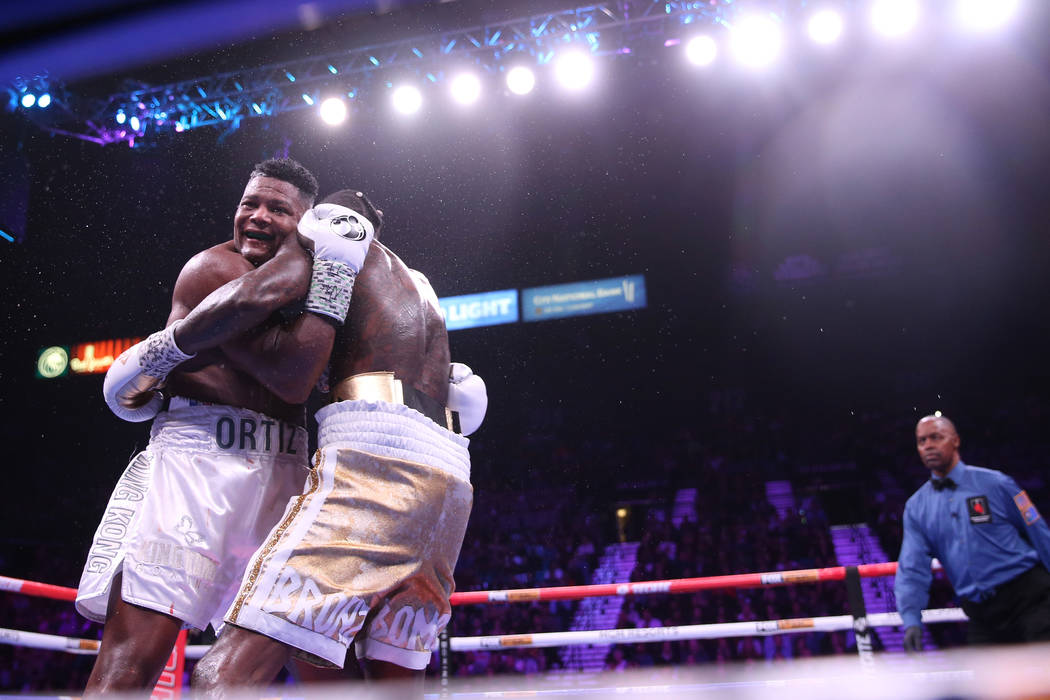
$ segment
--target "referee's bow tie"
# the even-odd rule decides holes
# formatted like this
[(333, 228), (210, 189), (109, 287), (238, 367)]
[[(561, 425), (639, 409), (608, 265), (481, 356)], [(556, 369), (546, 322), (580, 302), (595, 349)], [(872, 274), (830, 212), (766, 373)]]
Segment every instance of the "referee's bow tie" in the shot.
[(940, 479), (930, 479), (934, 490), (939, 491), (946, 489), (950, 489), (954, 490), (958, 485), (950, 478), (946, 478)]

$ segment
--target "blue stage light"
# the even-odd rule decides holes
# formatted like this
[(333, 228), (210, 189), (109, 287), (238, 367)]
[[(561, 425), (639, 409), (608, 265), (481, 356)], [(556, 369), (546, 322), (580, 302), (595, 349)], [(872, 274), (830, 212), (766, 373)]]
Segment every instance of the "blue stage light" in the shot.
[(129, 125), (133, 131), (138, 131), (140, 128), (140, 119), (136, 116), (132, 116), (129, 121)]
[(37, 106), (41, 108), (47, 108), (51, 103), (51, 97), (49, 93), (45, 93), (39, 97), (37, 101)]
[(21, 105), (25, 108), (31, 108), (36, 102), (36, 98), (34, 94), (30, 93), (26, 93), (21, 99)]
[(127, 118), (125, 113), (123, 110), (119, 110), (116, 115), (115, 119), (118, 124), (123, 125)]

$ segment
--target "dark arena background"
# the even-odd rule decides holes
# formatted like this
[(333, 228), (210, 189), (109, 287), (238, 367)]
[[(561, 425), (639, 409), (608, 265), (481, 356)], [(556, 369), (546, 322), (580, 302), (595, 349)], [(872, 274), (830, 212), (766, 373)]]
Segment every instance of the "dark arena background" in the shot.
[[(478, 324), (449, 331), (453, 355), (486, 379), (490, 403), (484, 427), (470, 439), (474, 508), (456, 573), (457, 591), (477, 591), (679, 579), (894, 562), (900, 548), (903, 504), (929, 475), (915, 452), (915, 422), (938, 410), (956, 421), (966, 462), (1006, 471), (1048, 510), (1047, 301), (1050, 297), (1050, 4), (1041, 1), (917, 2), (915, 21), (882, 14), (869, 1), (541, 2), (262, 1), (213, 3), (88, 0), (11, 8), (0, 38), (0, 443), (6, 456), (0, 576), (74, 587), (113, 483), (150, 432), (112, 416), (101, 397), (107, 339), (139, 339), (164, 326), (175, 279), (188, 257), (231, 236), (232, 215), (254, 162), (288, 154), (316, 173), (323, 192), (360, 188), (386, 213), (382, 239), (447, 298), (511, 289), (515, 314), (490, 318), (498, 304), (450, 304), (449, 318)], [(731, 679), (775, 672), (806, 657), (838, 655), (861, 673), (852, 622), (844, 628), (768, 636), (618, 638), (582, 645), (452, 651), (447, 660), (454, 689), (497, 675), (499, 689), (542, 691), (568, 679), (615, 687), (600, 671), (675, 669)], [(853, 615), (843, 581), (747, 586), (578, 600), (457, 606), (450, 637), (685, 626)], [(9, 643), (0, 646), (0, 692), (81, 692), (94, 658)], [(2, 592), (0, 628), (97, 640), (102, 629), (75, 615), (71, 603)], [(529, 289), (599, 280), (634, 283), (620, 310), (542, 308)], [(963, 622), (926, 626), (926, 664), (966, 642)], [(891, 577), (863, 579), (868, 614), (896, 611)], [(884, 626), (873, 634), (876, 660), (903, 659), (900, 627)], [(479, 79), (478, 101), (460, 105), (449, 91), (463, 70)], [(419, 112), (399, 114), (391, 101), (402, 84), (419, 89)], [(534, 71), (535, 89), (516, 95), (505, 80), (517, 65)], [(949, 584), (937, 573), (929, 608), (958, 607)], [(579, 76), (560, 60), (573, 52), (593, 73), (577, 90), (559, 83)], [(347, 118), (332, 126), (318, 116), (322, 101), (341, 97)], [(809, 22), (821, 8), (837, 11), (842, 31), (828, 17), (814, 40)], [(439, 693), (440, 664), (435, 654), (426, 692)], [(63, 348), (66, 365), (44, 351)], [(982, 696), (977, 680), (962, 696)]]

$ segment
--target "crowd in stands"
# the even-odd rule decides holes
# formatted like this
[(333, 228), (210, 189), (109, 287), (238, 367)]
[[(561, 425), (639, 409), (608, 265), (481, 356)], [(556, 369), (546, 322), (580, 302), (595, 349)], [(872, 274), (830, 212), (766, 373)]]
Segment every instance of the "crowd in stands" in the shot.
[[(804, 426), (809, 417), (786, 413), (773, 416), (716, 405), (736, 400), (720, 396), (705, 421), (664, 427), (659, 431), (573, 431), (558, 422), (522, 437), (520, 444), (488, 446), (480, 439), (475, 457), (475, 506), (456, 572), (458, 591), (590, 584), (604, 549), (622, 536), (640, 543), (631, 580), (639, 581), (836, 566), (829, 526), (843, 522), (844, 512), (873, 526), (890, 561), (899, 551), (903, 503), (927, 476), (915, 454), (911, 436), (916, 416), (860, 413), (823, 431), (818, 442)], [(847, 613), (846, 590), (840, 582), (669, 595), (629, 596), (624, 601), (616, 627), (646, 627), (806, 617)], [(853, 636), (844, 632), (624, 645), (612, 646), (604, 664), (609, 669), (670, 665), (696, 665), (740, 661), (756, 663), (847, 652)], [(1036, 504), (1050, 509), (1050, 497), (1037, 460), (1046, 439), (1033, 430), (1044, 413), (1035, 401), (1019, 408), (1025, 422), (1018, 426), (1017, 411), (986, 412), (980, 422), (957, 417), (967, 462), (1006, 470), (1028, 490)], [(579, 606), (574, 602), (461, 606), (455, 609), (449, 631), (453, 637), (570, 630)], [(94, 657), (0, 646), (0, 690), (21, 692), (82, 689)], [(75, 615), (71, 604), (0, 593), (0, 627), (74, 637), (99, 638), (101, 628)], [(17, 546), (7, 543), (1, 574), (75, 587), (84, 555), (50, 543)], [(546, 673), (566, 666), (561, 649), (516, 649), (452, 654), (451, 671), (456, 676)], [(796, 506), (781, 515), (766, 499), (765, 481), (775, 479), (792, 481)], [(695, 512), (679, 519), (671, 516), (676, 491), (696, 487)], [(930, 629), (939, 645), (949, 646), (965, 641), (957, 626), (943, 625)], [(952, 604), (951, 588), (943, 581), (934, 586), (931, 605)], [(614, 512), (620, 503), (632, 503), (630, 520), (621, 531)]]
[[(828, 526), (818, 505), (810, 502), (781, 516), (764, 498), (754, 498), (755, 488), (748, 475), (719, 471), (713, 472), (700, 493), (697, 512), (717, 512), (723, 517), (698, 521), (687, 519), (676, 526), (667, 518), (651, 517), (642, 537), (632, 581), (713, 576), (731, 573), (764, 572), (832, 566), (836, 563)], [(687, 594), (631, 596), (625, 601), (616, 627), (635, 628), (782, 619), (844, 614), (847, 610), (845, 588), (840, 582), (755, 589), (724, 589)], [(841, 652), (847, 648), (845, 633), (811, 633), (733, 639), (697, 640), (613, 646), (605, 663), (609, 670), (658, 665), (684, 665), (781, 659)]]

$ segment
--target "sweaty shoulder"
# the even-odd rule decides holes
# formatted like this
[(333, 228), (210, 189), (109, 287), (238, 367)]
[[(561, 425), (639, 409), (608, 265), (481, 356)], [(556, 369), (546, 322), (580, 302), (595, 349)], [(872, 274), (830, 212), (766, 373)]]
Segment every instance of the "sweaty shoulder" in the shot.
[(172, 312), (169, 322), (186, 315), (194, 308), (210, 293), (221, 286), (253, 269), (252, 265), (232, 247), (232, 242), (226, 242), (201, 251), (188, 260), (179, 275), (173, 294)]
[(193, 256), (184, 266), (180, 276), (191, 276), (197, 278), (223, 278), (222, 284), (241, 275), (253, 269), (252, 264), (232, 247), (232, 242), (226, 242), (201, 251)]

